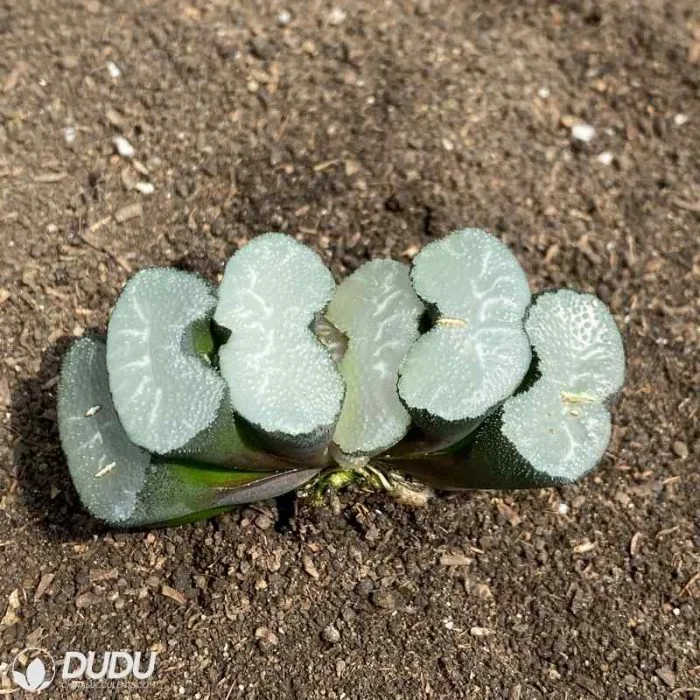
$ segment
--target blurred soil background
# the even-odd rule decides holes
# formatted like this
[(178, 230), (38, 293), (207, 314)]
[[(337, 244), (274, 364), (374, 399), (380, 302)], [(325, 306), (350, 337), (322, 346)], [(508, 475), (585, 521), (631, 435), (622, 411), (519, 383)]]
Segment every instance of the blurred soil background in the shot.
[[(0, 674), (22, 647), (40, 646), (59, 656), (69, 650), (158, 650), (155, 678), (144, 688), (73, 690), (58, 682), (48, 692), (51, 698), (480, 698), (693, 698), (700, 692), (699, 640), (700, 380), (700, 5), (692, 0), (477, 1), (419, 0), (284, 3), (222, 0), (0, 0)], [(389, 497), (351, 489), (318, 508), (302, 500), (287, 528), (277, 527), (277, 505), (261, 503), (200, 524), (153, 532), (111, 533), (84, 514), (70, 485), (57, 439), (55, 393), (59, 361), (69, 339), (104, 323), (125, 279), (144, 265), (174, 265), (218, 279), (228, 256), (253, 235), (268, 230), (292, 232), (319, 251), (339, 279), (372, 255), (409, 261), (421, 245), (465, 224), (489, 228), (513, 248), (538, 290), (563, 284), (596, 293), (609, 304), (626, 338), (629, 376), (616, 411), (614, 438), (601, 469), (574, 487), (518, 493), (468, 493), (440, 497), (420, 511), (396, 504)]]

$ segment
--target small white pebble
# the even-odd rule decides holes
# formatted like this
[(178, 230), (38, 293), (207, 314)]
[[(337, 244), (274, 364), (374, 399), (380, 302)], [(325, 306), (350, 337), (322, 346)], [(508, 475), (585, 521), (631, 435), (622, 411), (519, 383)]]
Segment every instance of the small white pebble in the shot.
[(606, 166), (612, 164), (614, 157), (613, 153), (609, 151), (605, 151), (601, 153), (596, 157), (597, 161)]
[(568, 504), (562, 502), (558, 504), (557, 511), (560, 515), (565, 515), (569, 512), (569, 508)]
[(450, 152), (454, 150), (454, 145), (452, 141), (447, 138), (443, 138), (441, 142), (441, 143), (443, 147), (446, 151)]
[(675, 607), (677, 608), (673, 608), (673, 612), (674, 616), (680, 616), (681, 612), (679, 608)]
[(122, 72), (118, 65), (112, 61), (106, 61), (106, 67), (110, 77), (116, 80), (121, 76)]
[(100, 411), (101, 407), (100, 405), (94, 405), (96, 406), (89, 407), (85, 413), (85, 417), (91, 417), (98, 413)]
[(147, 195), (153, 194), (155, 187), (152, 182), (140, 181), (135, 184), (134, 187), (136, 190), (142, 194)]
[(336, 26), (342, 23), (347, 17), (347, 13), (343, 9), (338, 7), (334, 7), (328, 15), (328, 23), (333, 26)]
[(450, 630), (450, 631), (454, 629), (454, 621), (450, 619), (444, 619), (443, 622), (446, 629)]
[(292, 17), (291, 13), (287, 10), (282, 10), (277, 17), (277, 21), (280, 26), (284, 26), (288, 25), (291, 21)]
[(73, 143), (75, 141), (77, 133), (75, 126), (69, 126), (64, 128), (63, 132), (66, 143), (69, 144)]
[(572, 126), (571, 133), (574, 139), (588, 144), (595, 136), (596, 132), (594, 127), (589, 124), (583, 123), (579, 123)]
[(334, 644), (340, 641), (341, 637), (340, 633), (332, 623), (327, 625), (324, 629), (322, 633), (323, 638), (329, 643)]
[(113, 139), (113, 143), (119, 155), (122, 157), (129, 159), (134, 157), (136, 152), (134, 147), (130, 143), (127, 139), (122, 136), (115, 136)]
[(673, 120), (675, 126), (680, 127), (688, 123), (689, 119), (688, 115), (682, 113), (678, 113), (674, 115)]
[(551, 92), (549, 88), (545, 86), (543, 86), (539, 88), (537, 93), (540, 98), (544, 100), (549, 98), (551, 94)]

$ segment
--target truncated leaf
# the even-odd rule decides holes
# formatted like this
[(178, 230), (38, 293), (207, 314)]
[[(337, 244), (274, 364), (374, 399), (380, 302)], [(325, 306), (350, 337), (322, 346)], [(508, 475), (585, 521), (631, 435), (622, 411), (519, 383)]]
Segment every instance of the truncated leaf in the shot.
[(372, 454), (387, 448), (399, 441), (405, 434), (410, 424), (410, 416), (399, 399), (396, 387), (399, 365), (418, 335), (418, 322), (425, 309), (412, 288), (406, 266), (393, 260), (377, 260), (366, 263), (340, 284), (327, 311), (327, 318), (349, 338), (349, 344), (339, 366), (347, 387), (342, 411), (332, 439), (347, 454)]
[(94, 516), (111, 524), (126, 527), (179, 523), (210, 516), (238, 504), (276, 497), (298, 487), (318, 474), (319, 468), (303, 468), (286, 465), (286, 470), (272, 473), (238, 470), (172, 458), (155, 458), (129, 440), (116, 415), (108, 386), (105, 344), (96, 338), (86, 337), (75, 343), (65, 357), (59, 382), (58, 405), (59, 432), (73, 482), (84, 506)]
[(271, 445), (283, 452), (310, 452), (327, 443), (340, 411), (344, 390), (342, 379), (328, 350), (319, 342), (310, 327), (317, 313), (323, 310), (332, 296), (335, 285), (332, 276), (316, 253), (290, 237), (280, 234), (265, 234), (252, 240), (228, 261), (220, 290), (214, 321), (232, 333), (219, 354), (221, 371), (229, 387), (232, 405), (238, 414), (260, 431)]
[(110, 318), (107, 342), (107, 360), (110, 388), (121, 423), (132, 441), (150, 451), (162, 454), (181, 448), (216, 420), (226, 392), (225, 382), (204, 360), (201, 351), (214, 348), (207, 328), (216, 300), (209, 283), (196, 275), (172, 269), (153, 268), (140, 271), (127, 283), (119, 298)]
[(434, 311), (435, 325), (414, 344), (400, 368), (399, 393), (418, 424), (427, 431), (439, 434), (448, 431), (473, 428), (491, 409), (513, 393), (525, 375), (531, 359), (530, 345), (522, 324), (530, 293), (525, 275), (513, 254), (494, 237), (478, 229), (464, 229), (426, 246), (414, 259), (411, 277), (415, 291)]

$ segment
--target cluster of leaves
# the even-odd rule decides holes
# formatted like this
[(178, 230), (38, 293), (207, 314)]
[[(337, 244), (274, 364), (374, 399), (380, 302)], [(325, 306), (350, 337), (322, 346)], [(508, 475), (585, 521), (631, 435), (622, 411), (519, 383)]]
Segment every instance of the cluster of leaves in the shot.
[(524, 273), (513, 254), (494, 237), (478, 229), (464, 229), (426, 246), (409, 267), (393, 260), (370, 260), (337, 286), (318, 254), (285, 234), (265, 234), (252, 240), (228, 261), (218, 293), (204, 278), (174, 269), (146, 268), (127, 282), (112, 313), (106, 340), (89, 336), (74, 343), (63, 363), (58, 398), (59, 428), (71, 475), (85, 507), (98, 518), (123, 527), (182, 522), (214, 514), (238, 504), (277, 496), (312, 481), (318, 485), (339, 484), (359, 475), (402, 493), (410, 492), (412, 479), (438, 488), (525, 488), (573, 481), (592, 469), (604, 454), (611, 432), (608, 405), (625, 378), (622, 339), (606, 306), (594, 296), (561, 289), (532, 297)]

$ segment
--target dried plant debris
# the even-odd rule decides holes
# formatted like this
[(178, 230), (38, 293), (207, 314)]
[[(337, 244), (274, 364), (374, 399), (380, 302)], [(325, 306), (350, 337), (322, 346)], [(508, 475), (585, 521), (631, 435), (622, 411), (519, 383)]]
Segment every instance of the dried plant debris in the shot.
[(221, 409), (226, 391), (225, 381), (209, 365), (207, 356), (213, 349), (209, 328), (209, 320), (216, 304), (216, 298), (209, 282), (195, 275), (174, 269), (154, 269), (140, 271), (125, 286), (110, 317), (107, 341), (107, 360), (110, 387), (119, 418), (130, 440), (155, 453), (164, 454), (182, 447), (214, 423)]
[(411, 278), (416, 293), (433, 311), (435, 325), (414, 344), (400, 368), (399, 393), (417, 423), (430, 434), (467, 433), (494, 407), (511, 395), (523, 379), (531, 360), (530, 344), (523, 328), (523, 317), (531, 299), (526, 276), (513, 254), (496, 238), (479, 229), (464, 229), (426, 246), (414, 259)]
[(348, 337), (348, 347), (339, 365), (347, 390), (341, 414), (333, 436), (334, 441), (344, 453), (370, 455), (386, 449), (396, 443), (406, 434), (411, 422), (410, 416), (399, 399), (397, 391), (398, 367), (419, 334), (419, 320), (425, 309), (411, 286), (407, 266), (393, 260), (377, 260), (366, 263), (340, 284), (327, 311), (327, 319)]
[(58, 418), (62, 444), (74, 484), (84, 506), (94, 516), (110, 524), (120, 526), (140, 526), (177, 523), (212, 515), (237, 504), (276, 497), (298, 487), (318, 474), (318, 469), (293, 468), (274, 474), (220, 468), (189, 462), (179, 462), (156, 458), (130, 441), (118, 418), (112, 402), (108, 382), (105, 344), (100, 340), (86, 336), (74, 344), (66, 356), (62, 368), (58, 394)]
[(279, 450), (293, 455), (309, 453), (325, 446), (330, 438), (343, 402), (344, 384), (331, 354), (310, 329), (318, 311), (323, 311), (332, 297), (335, 285), (332, 275), (315, 252), (288, 236), (280, 234), (266, 234), (256, 238), (234, 255), (227, 264), (221, 285), (215, 315), (215, 322), (230, 331), (231, 336), (218, 352), (221, 372), (229, 387), (232, 404), (237, 413), (258, 430), (267, 443)]
[(347, 336), (331, 323), (325, 315), (318, 313), (313, 324), (313, 332), (321, 343), (327, 348), (335, 362), (338, 363), (343, 359), (348, 347), (348, 340)]

